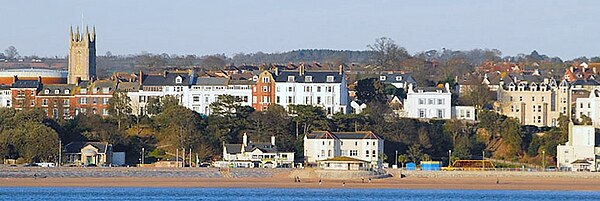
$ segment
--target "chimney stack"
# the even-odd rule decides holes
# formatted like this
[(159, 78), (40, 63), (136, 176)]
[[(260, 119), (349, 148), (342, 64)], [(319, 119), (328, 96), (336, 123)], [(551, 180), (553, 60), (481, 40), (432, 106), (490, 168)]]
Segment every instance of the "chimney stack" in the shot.
[(245, 132), (243, 135), (243, 146), (242, 144), (243, 147), (247, 146), (248, 142), (247, 135)]
[(342, 75), (343, 73), (343, 64), (340, 64), (339, 67), (339, 75)]
[(18, 81), (18, 77), (19, 76), (15, 75), (13, 77), (13, 83), (17, 82)]
[(271, 143), (274, 147), (275, 145), (275, 136), (273, 136), (275, 135), (271, 136)]
[(38, 82), (41, 83), (42, 83), (42, 76), (38, 76)]

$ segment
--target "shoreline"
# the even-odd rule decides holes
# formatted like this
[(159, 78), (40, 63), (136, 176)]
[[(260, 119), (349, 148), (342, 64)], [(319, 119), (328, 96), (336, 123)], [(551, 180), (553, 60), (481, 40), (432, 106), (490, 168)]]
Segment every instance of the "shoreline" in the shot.
[(222, 174), (217, 168), (195, 169), (177, 168), (171, 169), (149, 168), (6, 168), (0, 168), (0, 187), (126, 187), (209, 188), (309, 188), (332, 189), (422, 189), (459, 190), (549, 190), (572, 191), (600, 191), (600, 173), (542, 172), (495, 172), (487, 171), (483, 172), (469, 171), (401, 171), (405, 178), (398, 178), (399, 171), (389, 170), (394, 177), (375, 179), (370, 184), (366, 176), (363, 184), (362, 179), (322, 179), (312, 176), (301, 177), (301, 183), (294, 182), (294, 177), (306, 170), (299, 169), (232, 169), (226, 174)]
[(290, 178), (285, 177), (257, 178), (186, 178), (134, 177), (84, 177), (80, 178), (1, 178), (0, 187), (118, 187), (136, 187), (143, 188), (147, 187), (186, 188), (308, 188), (331, 189), (426, 189), (453, 190), (545, 190), (578, 191), (600, 191), (600, 182), (587, 179), (543, 178), (469, 178), (396, 178), (376, 179), (369, 183), (366, 179), (364, 184), (360, 179), (346, 180), (321, 179), (323, 184), (319, 184), (319, 179), (302, 179), (301, 183), (296, 183)]

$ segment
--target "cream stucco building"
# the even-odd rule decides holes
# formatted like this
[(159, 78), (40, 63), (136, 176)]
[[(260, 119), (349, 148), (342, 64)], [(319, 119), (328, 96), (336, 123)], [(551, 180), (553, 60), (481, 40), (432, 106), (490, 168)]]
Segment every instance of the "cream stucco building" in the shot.
[(63, 155), (62, 160), (65, 165), (88, 166), (92, 165), (101, 166), (110, 166), (112, 162), (112, 145), (106, 142), (72, 142), (64, 146)]
[(381, 168), (382, 162), (382, 157), (384, 149), (384, 139), (370, 131), (346, 132), (314, 131), (304, 136), (304, 150), (305, 162), (309, 165), (315, 165), (323, 161), (338, 161), (339, 157), (357, 159), (351, 161), (363, 161), (369, 165), (360, 168), (376, 169)]
[(568, 82), (563, 80), (560, 84), (551, 78), (542, 78), (539, 76), (533, 76), (529, 76), (511, 77), (509, 83), (503, 83), (498, 90), (498, 99), (496, 106), (497, 111), (507, 116), (517, 118), (522, 125), (531, 125), (540, 127), (549, 126), (558, 126), (558, 119), (562, 113), (568, 117), (571, 113), (571, 109), (570, 86)]
[(598, 158), (600, 157), (600, 147), (597, 147), (595, 143), (595, 127), (588, 125), (573, 125), (571, 122), (569, 126), (568, 141), (563, 145), (557, 145), (557, 167), (562, 170), (581, 171), (597, 171), (600, 165)]

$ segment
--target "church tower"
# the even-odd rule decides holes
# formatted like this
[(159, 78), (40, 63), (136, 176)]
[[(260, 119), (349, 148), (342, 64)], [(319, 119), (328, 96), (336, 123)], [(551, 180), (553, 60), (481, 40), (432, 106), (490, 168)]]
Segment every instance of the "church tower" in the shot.
[(76, 28), (76, 32), (74, 34), (71, 26), (69, 35), (70, 41), (69, 53), (68, 58), (68, 84), (77, 84), (79, 80), (84, 81), (94, 79), (96, 76), (96, 53), (95, 44), (96, 40), (95, 27), (93, 27), (91, 34), (86, 26), (85, 33), (80, 33), (79, 27)]

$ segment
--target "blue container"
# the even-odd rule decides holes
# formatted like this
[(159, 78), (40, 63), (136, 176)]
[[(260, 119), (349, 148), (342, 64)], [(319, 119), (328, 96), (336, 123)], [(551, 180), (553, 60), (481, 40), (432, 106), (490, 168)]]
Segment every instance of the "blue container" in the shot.
[(441, 170), (441, 162), (439, 161), (422, 161), (420, 165), (421, 165), (421, 170), (426, 171), (437, 171)]
[(406, 170), (416, 170), (416, 164), (412, 162), (408, 163), (406, 165)]

